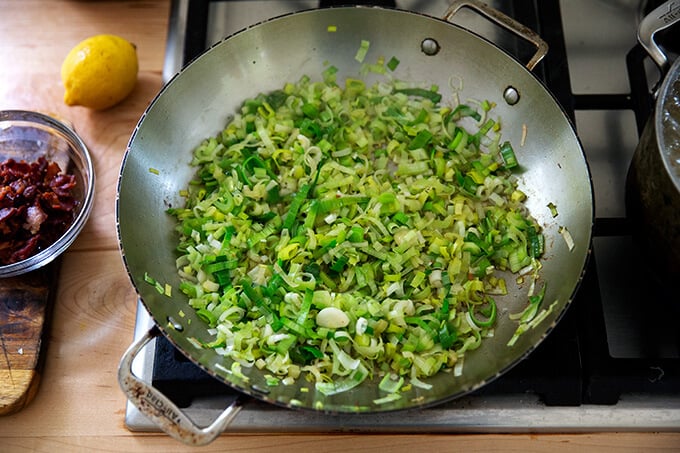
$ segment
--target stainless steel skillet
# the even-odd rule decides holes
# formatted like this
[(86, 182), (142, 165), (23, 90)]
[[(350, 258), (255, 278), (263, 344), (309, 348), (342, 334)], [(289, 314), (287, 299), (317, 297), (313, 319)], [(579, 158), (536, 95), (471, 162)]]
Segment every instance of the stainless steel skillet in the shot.
[[(584, 155), (571, 123), (552, 96), (527, 68), (488, 41), (448, 21), (460, 7), (471, 7), (526, 36), (528, 31), (476, 2), (456, 2), (442, 20), (410, 12), (378, 8), (352, 7), (306, 11), (263, 22), (226, 39), (202, 54), (164, 87), (141, 118), (129, 142), (119, 178), (116, 211), (121, 252), (133, 284), (157, 328), (131, 347), (122, 359), (118, 378), (129, 399), (168, 433), (188, 443), (207, 443), (219, 434), (239, 408), (232, 406), (214, 423), (203, 429), (195, 426), (171, 402), (133, 375), (130, 366), (135, 355), (158, 330), (190, 359), (218, 379), (248, 395), (276, 405), (332, 413), (372, 413), (424, 407), (459, 397), (498, 377), (529, 354), (553, 328), (567, 308), (579, 284), (590, 250), (593, 215), (592, 186)], [(267, 387), (263, 372), (256, 369), (244, 370), (247, 380), (229, 373), (230, 364), (212, 350), (195, 348), (192, 338), (209, 341), (207, 330), (178, 290), (169, 298), (144, 281), (146, 272), (176, 288), (180, 282), (175, 267), (175, 222), (165, 211), (184, 202), (179, 194), (192, 177), (191, 151), (202, 139), (217, 134), (245, 98), (280, 88), (285, 82), (298, 80), (302, 75), (319, 76), (330, 62), (339, 69), (338, 79), (358, 76), (360, 66), (354, 57), (362, 39), (371, 42), (367, 59), (396, 56), (401, 62), (394, 74), (397, 79), (438, 84), (445, 100), (452, 97), (484, 99), (497, 103), (496, 111), (503, 120), (504, 138), (516, 144), (516, 152), (525, 170), (520, 175), (520, 188), (528, 195), (530, 211), (545, 230), (546, 248), (541, 275), (549, 283), (545, 301), (556, 305), (544, 321), (526, 332), (512, 348), (506, 345), (518, 325), (507, 314), (521, 311), (526, 303), (527, 285), (514, 287), (502, 301), (495, 336), (483, 342), (480, 348), (467, 355), (462, 377), (443, 372), (428, 380), (432, 390), (412, 389), (396, 401), (379, 405), (372, 402), (380, 397), (377, 380), (365, 382), (351, 392), (325, 397), (303, 380), (291, 386)], [(539, 38), (528, 34), (540, 47), (530, 67), (546, 52)], [(573, 248), (564, 239), (561, 230), (566, 227), (574, 241)], [(560, 214), (555, 218), (547, 205), (555, 204)], [(464, 81), (461, 93), (457, 86), (457, 80)]]

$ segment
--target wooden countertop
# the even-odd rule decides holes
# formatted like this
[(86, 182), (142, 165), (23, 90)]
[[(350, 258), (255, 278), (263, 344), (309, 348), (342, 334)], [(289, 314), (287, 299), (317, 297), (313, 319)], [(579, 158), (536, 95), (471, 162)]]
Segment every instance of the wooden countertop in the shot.
[[(0, 451), (182, 451), (191, 450), (164, 434), (134, 434), (124, 427), (125, 398), (119, 388), (116, 376), (119, 359), (132, 340), (136, 306), (135, 294), (126, 274), (118, 249), (115, 226), (114, 201), (118, 172), (127, 141), (138, 119), (161, 86), (161, 74), (170, 2), (161, 0), (118, 1), (0, 0), (0, 109), (27, 109), (51, 113), (70, 121), (91, 150), (96, 170), (96, 201), (89, 223), (63, 258), (58, 290), (46, 352), (46, 362), (38, 393), (30, 404), (18, 413), (0, 418)], [(352, 434), (314, 435), (223, 435), (201, 451), (291, 451), (309, 449), (328, 451), (368, 451), (379, 449), (394, 451), (452, 450), (467, 451), (500, 449), (530, 451), (543, 450), (564, 451), (577, 449), (623, 451), (671, 450), (680, 446), (680, 433), (573, 433), (539, 435), (522, 434), (492, 435), (374, 435)], [(60, 78), (61, 62), (71, 47), (84, 38), (98, 33), (116, 33), (137, 44), (141, 72), (136, 89), (122, 104), (103, 112), (93, 112), (81, 107), (68, 107), (62, 102), (63, 88)]]

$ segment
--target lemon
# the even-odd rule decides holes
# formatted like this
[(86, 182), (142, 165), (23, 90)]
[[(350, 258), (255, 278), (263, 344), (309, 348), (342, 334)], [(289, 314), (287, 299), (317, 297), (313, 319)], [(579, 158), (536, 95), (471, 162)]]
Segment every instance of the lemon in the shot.
[(65, 90), (64, 95), (64, 103), (70, 106), (78, 105), (98, 110), (102, 110), (116, 105), (128, 96), (134, 88), (137, 80), (138, 68), (138, 60), (135, 46), (130, 42), (119, 36), (107, 34), (103, 34), (90, 37), (77, 44), (67, 55), (62, 64), (61, 75)]

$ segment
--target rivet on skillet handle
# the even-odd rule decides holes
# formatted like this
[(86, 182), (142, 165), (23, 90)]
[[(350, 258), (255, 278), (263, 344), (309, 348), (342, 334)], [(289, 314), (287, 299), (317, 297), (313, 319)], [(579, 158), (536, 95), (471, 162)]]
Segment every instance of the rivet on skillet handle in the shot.
[[(643, 18), (638, 28), (637, 39), (659, 68), (663, 79), (670, 66), (668, 61), (668, 57), (654, 40), (654, 34), (669, 27), (680, 21), (680, 1), (667, 1), (655, 9)], [(654, 93), (656, 96), (656, 87), (655, 86)]]
[(465, 7), (472, 9), (498, 25), (503, 27), (536, 46), (537, 50), (526, 66), (529, 71), (532, 71), (537, 64), (544, 58), (548, 51), (548, 44), (534, 31), (499, 11), (478, 0), (458, 0), (453, 2), (445, 14), (443, 19), (450, 22), (452, 17), (462, 8)]
[(118, 380), (121, 388), (131, 402), (147, 417), (166, 433), (172, 437), (188, 445), (198, 446), (210, 443), (230, 424), (241, 408), (241, 404), (238, 398), (221, 413), (212, 424), (203, 428), (199, 427), (184, 414), (174, 403), (152, 386), (139, 379), (132, 371), (132, 364), (136, 356), (147, 343), (161, 333), (155, 325), (143, 336), (130, 346), (122, 357), (118, 371)]

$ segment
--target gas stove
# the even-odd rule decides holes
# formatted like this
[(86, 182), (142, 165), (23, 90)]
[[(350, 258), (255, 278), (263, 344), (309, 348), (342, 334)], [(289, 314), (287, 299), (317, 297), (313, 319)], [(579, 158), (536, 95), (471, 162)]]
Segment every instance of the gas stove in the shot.
[[(678, 297), (670, 288), (647, 283), (654, 277), (642, 263), (631, 237), (625, 210), (625, 179), (640, 133), (654, 103), (649, 90), (658, 77), (635, 38), (639, 19), (657, 3), (626, 0), (516, 0), (486, 2), (538, 32), (549, 44), (549, 53), (534, 71), (569, 115), (583, 144), (594, 187), (596, 217), (591, 257), (583, 282), (565, 317), (547, 339), (528, 357), (503, 376), (469, 395), (431, 408), (384, 414), (323, 415), (281, 408), (250, 398), (226, 431), (235, 432), (511, 432), (680, 431), (680, 339)], [(350, 3), (327, 1), (172, 0), (164, 73), (166, 81), (208, 47), (247, 26), (279, 15), (307, 9)], [(207, 425), (239, 395), (192, 364), (163, 337), (158, 337), (136, 358), (132, 371), (168, 396), (198, 425)], [(472, 14), (461, 13), (455, 22), (482, 35), (521, 60), (532, 55), (526, 45)], [(441, 18), (450, 3), (445, 0), (372, 1), (364, 3), (409, 10)], [(129, 402), (125, 421), (129, 430), (144, 432), (160, 431)], [(135, 340), (147, 332), (154, 322), (140, 302), (137, 311)]]

